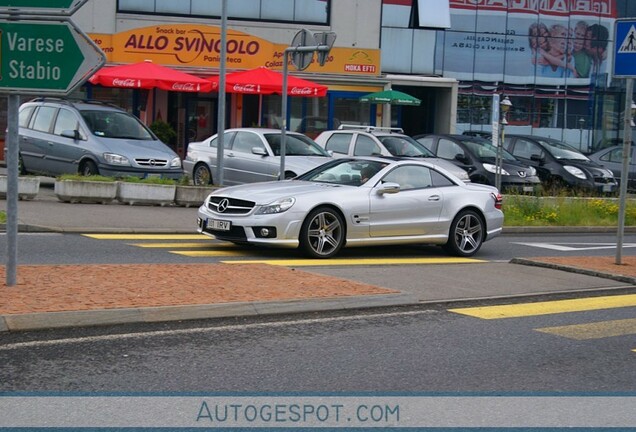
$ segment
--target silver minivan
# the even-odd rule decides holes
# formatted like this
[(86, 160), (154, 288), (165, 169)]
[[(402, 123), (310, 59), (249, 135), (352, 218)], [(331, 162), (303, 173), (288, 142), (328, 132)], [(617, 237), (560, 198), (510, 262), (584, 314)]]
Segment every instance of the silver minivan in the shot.
[(95, 101), (77, 101), (53, 98), (39, 98), (22, 104), (19, 113), (19, 169), (21, 174), (36, 174), (50, 176), (66, 174), (99, 175), (117, 177), (157, 177), (179, 179), (184, 175), (181, 160), (175, 152), (157, 138), (139, 119), (118, 107)]

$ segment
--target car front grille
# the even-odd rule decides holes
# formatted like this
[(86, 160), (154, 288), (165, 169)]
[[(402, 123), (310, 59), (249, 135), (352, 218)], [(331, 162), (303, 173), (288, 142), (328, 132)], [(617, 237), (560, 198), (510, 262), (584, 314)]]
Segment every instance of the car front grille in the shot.
[(240, 243), (246, 243), (247, 239), (244, 228), (240, 226), (232, 226), (229, 231), (223, 231), (215, 230), (205, 226), (203, 229), (204, 232), (211, 234), (216, 238), (220, 240), (230, 241)]
[(231, 198), (215, 196), (211, 198), (208, 204), (208, 208), (212, 211), (219, 214), (235, 214), (233, 215), (247, 214), (255, 207), (255, 203), (251, 201), (242, 200)]
[(596, 176), (594, 177), (594, 181), (595, 183), (604, 184), (610, 184), (614, 183), (614, 179), (612, 177), (600, 176)]
[(160, 159), (135, 159), (135, 161), (139, 166), (152, 167), (164, 167), (168, 166), (168, 160)]

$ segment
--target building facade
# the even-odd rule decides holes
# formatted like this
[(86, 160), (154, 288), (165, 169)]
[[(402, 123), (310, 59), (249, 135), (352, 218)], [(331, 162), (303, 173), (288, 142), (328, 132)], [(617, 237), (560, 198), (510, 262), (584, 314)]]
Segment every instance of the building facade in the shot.
[[(264, 67), (282, 72), (284, 52), (300, 30), (337, 33), (336, 41), (323, 67), (314, 62), (304, 71), (288, 68), (291, 74), (329, 86), (326, 98), (289, 97), (286, 123), (290, 129), (312, 134), (344, 123), (401, 127), (409, 134), (457, 132), (492, 129), (492, 95), (507, 95), (513, 103), (506, 131), (557, 137), (587, 152), (622, 134), (621, 112), (624, 105), (624, 80), (615, 80), (609, 75), (613, 48), (613, 26), (616, 18), (636, 15), (636, 2), (627, 0), (228, 0), (226, 72)], [(221, 0), (89, 0), (72, 18), (104, 51), (109, 65), (151, 61), (203, 77), (218, 76), (220, 64)], [(135, 90), (86, 85), (71, 95), (109, 101), (132, 111), (148, 124), (160, 118), (170, 123), (178, 133), (174, 148), (183, 156), (188, 144), (217, 132), (218, 94)], [(280, 127), (282, 97), (227, 93), (226, 127), (257, 126)], [(404, 91), (422, 100), (420, 107), (360, 104), (361, 95), (389, 88)]]

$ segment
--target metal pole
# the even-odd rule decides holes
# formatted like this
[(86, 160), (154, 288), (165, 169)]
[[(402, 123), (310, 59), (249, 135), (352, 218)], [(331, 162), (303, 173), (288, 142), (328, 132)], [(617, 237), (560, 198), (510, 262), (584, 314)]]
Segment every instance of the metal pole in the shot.
[(282, 94), (281, 115), (281, 132), (280, 155), (280, 169), (279, 180), (285, 180), (285, 164), (286, 142), (287, 116), (287, 104), (288, 96), (287, 98), (288, 86), (288, 55), (290, 51), (289, 48), (284, 51), (283, 62)]
[(218, 140), (217, 141), (217, 163), (216, 184), (222, 186), (224, 181), (223, 177), (224, 161), (223, 157), (224, 153), (224, 139), (226, 108), (226, 91), (225, 87), (226, 79), (227, 35), (227, 0), (222, 0), (221, 40), (219, 75), (218, 106), (217, 127)]
[(17, 236), (18, 190), (18, 186), (19, 132), (18, 116), (20, 96), (12, 94), (8, 96), (8, 107), (7, 118), (8, 122), (7, 143), (8, 148), (7, 155), (7, 194), (6, 198), (7, 218), (6, 228), (7, 244), (6, 285), (9, 287), (16, 285), (17, 273)]
[(624, 230), (624, 222), (626, 207), (627, 188), (629, 171), (629, 162), (631, 149), (632, 129), (632, 113), (631, 109), (633, 101), (633, 79), (629, 77), (626, 81), (626, 92), (624, 118), (624, 136), (622, 162), (620, 189), (620, 200), (618, 220), (617, 246), (616, 253), (615, 264), (619, 265), (622, 264), (622, 254)]

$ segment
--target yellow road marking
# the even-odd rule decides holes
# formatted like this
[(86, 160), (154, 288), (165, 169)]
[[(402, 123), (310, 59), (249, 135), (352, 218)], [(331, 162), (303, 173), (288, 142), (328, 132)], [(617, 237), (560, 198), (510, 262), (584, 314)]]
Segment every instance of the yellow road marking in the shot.
[(172, 242), (168, 243), (130, 243), (129, 245), (137, 247), (146, 248), (205, 248), (222, 249), (226, 249), (231, 247), (235, 247), (235, 245), (227, 244), (220, 244), (208, 242), (194, 243), (185, 243)]
[(291, 259), (269, 260), (255, 260), (231, 261), (223, 262), (229, 264), (264, 264), (284, 266), (327, 266), (350, 265), (370, 265), (393, 264), (444, 264), (471, 263), (486, 262), (482, 260), (463, 258), (366, 258), (359, 259)]
[(207, 251), (182, 251), (172, 250), (168, 252), (175, 254), (190, 257), (208, 257), (231, 256), (245, 256), (249, 251), (233, 250), (229, 250)]
[(571, 339), (580, 340), (586, 340), (628, 335), (636, 334), (636, 319), (625, 319), (621, 320), (616, 320), (584, 324), (561, 326), (535, 329), (540, 332), (551, 334)]
[(83, 234), (83, 236), (100, 240), (197, 240), (210, 239), (210, 237), (200, 234)]
[(506, 305), (450, 309), (448, 311), (484, 319), (493, 319), (521, 317), (595, 310), (636, 306), (636, 294), (628, 295), (606, 296), (576, 299)]

